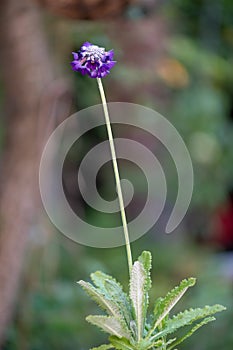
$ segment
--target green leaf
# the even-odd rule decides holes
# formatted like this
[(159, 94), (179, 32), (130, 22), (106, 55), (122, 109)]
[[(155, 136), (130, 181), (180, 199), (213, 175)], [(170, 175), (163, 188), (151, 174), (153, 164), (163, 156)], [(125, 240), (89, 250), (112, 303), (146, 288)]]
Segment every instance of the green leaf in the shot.
[(163, 298), (159, 298), (156, 304), (155, 305), (154, 311), (154, 315), (156, 319), (155, 323), (150, 334), (155, 330), (162, 321), (169, 313), (173, 307), (174, 307), (184, 294), (187, 290), (190, 287), (195, 285), (196, 279), (194, 278), (188, 278), (190, 279), (185, 279), (181, 281), (180, 285), (174, 288)]
[(144, 269), (146, 274), (146, 278), (144, 286), (144, 308), (143, 306), (144, 314), (143, 316), (145, 320), (149, 303), (149, 295), (148, 293), (150, 289), (152, 284), (151, 279), (150, 273), (152, 265), (152, 257), (150, 252), (148, 251), (143, 251), (141, 255), (142, 256), (139, 256), (138, 260), (142, 265)]
[(154, 348), (158, 349), (163, 350), (165, 345), (167, 350), (167, 346), (174, 342), (175, 342), (176, 338), (172, 338), (174, 339), (171, 339), (166, 342), (162, 339), (160, 339), (155, 342), (151, 342), (145, 341), (139, 344), (143, 346), (140, 347), (140, 349), (144, 350), (148, 350)]
[[(151, 342), (150, 340), (144, 338), (142, 339), (141, 339), (139, 343), (137, 343), (136, 349), (139, 350), (146, 350), (154, 348), (155, 346), (159, 347), (157, 345), (158, 341), (156, 344)], [(160, 344), (158, 345), (162, 345), (163, 343), (160, 339)]]
[(144, 269), (146, 273), (146, 279), (145, 290), (148, 292), (150, 290), (151, 286), (151, 280), (150, 273), (152, 265), (152, 257), (150, 252), (148, 251), (143, 251), (141, 255), (139, 256), (138, 261), (142, 264)]
[(104, 344), (102, 345), (101, 345), (97, 347), (90, 349), (91, 350), (106, 350), (114, 348), (115, 347), (111, 344)]
[(197, 324), (185, 335), (172, 344), (172, 346), (168, 347), (168, 350), (170, 350), (174, 348), (176, 346), (181, 343), (188, 338), (196, 331), (203, 326), (209, 323), (216, 320), (215, 317), (206, 317), (203, 321)]
[(134, 311), (136, 324), (137, 328), (137, 340), (139, 341), (141, 338), (143, 334), (144, 325), (145, 321), (144, 314), (145, 296), (144, 292), (146, 280), (146, 273), (144, 269), (142, 264), (138, 261), (136, 261), (133, 265), (131, 273), (130, 284), (130, 298), (132, 302)]
[(110, 300), (109, 300), (96, 288), (89, 283), (82, 280), (81, 280), (78, 282), (90, 297), (105, 311), (111, 316), (113, 316), (120, 319), (121, 318), (121, 314), (120, 314), (118, 309), (115, 304)]
[(203, 308), (199, 308), (187, 310), (176, 315), (167, 321), (165, 329), (164, 329), (160, 332), (154, 335), (151, 339), (157, 339), (163, 337), (176, 331), (176, 330), (180, 328), (191, 324), (199, 319), (204, 318), (206, 317), (222, 311), (226, 309), (226, 308), (221, 305), (214, 305), (212, 306), (206, 306)]
[(120, 338), (124, 337), (128, 339), (130, 338), (130, 336), (129, 332), (126, 331), (118, 319), (108, 316), (90, 315), (86, 317), (86, 320), (90, 323), (97, 326), (103, 330), (104, 331), (112, 335), (114, 335)]
[(110, 336), (109, 339), (109, 340), (114, 347), (118, 350), (136, 350), (135, 346), (130, 343), (127, 339), (123, 338), (120, 339), (114, 336)]
[(156, 348), (161, 348), (161, 350), (164, 343), (162, 339), (159, 340), (150, 344), (146, 349), (147, 350), (154, 348), (158, 349)]
[(100, 271), (96, 271), (96, 272), (91, 274), (91, 277), (96, 286), (102, 291), (106, 298), (107, 298), (113, 302), (118, 310), (119, 314), (121, 314), (127, 325), (129, 329), (130, 327), (130, 322), (132, 319), (132, 311), (129, 298), (125, 292), (124, 292), (122, 287), (120, 283), (116, 281), (113, 277), (104, 273)]

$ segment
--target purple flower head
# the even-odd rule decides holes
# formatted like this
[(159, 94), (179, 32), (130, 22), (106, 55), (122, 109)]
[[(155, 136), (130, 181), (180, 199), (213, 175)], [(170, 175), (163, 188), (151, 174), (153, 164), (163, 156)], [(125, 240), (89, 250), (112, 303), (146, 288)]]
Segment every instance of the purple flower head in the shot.
[(92, 78), (101, 78), (105, 76), (110, 73), (110, 69), (117, 63), (113, 60), (114, 52), (113, 50), (105, 51), (105, 48), (94, 45), (88, 42), (84, 42), (77, 54), (76, 52), (72, 52), (74, 59), (71, 63), (72, 69), (79, 72), (84, 75), (88, 74)]

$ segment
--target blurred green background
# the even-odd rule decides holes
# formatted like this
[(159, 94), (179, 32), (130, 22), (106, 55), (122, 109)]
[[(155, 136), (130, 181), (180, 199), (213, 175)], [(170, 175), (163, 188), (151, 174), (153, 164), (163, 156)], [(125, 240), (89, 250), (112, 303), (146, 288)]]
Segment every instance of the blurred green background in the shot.
[[(227, 311), (217, 316), (217, 321), (198, 332), (178, 348), (198, 350), (216, 349), (231, 350), (233, 346), (232, 322), (233, 290), (233, 233), (231, 237), (232, 246), (225, 245), (220, 237), (224, 228), (217, 225), (221, 212), (229, 207), (229, 194), (233, 186), (233, 5), (231, 0), (203, 0), (193, 1), (177, 0), (172, 1), (139, 1), (127, 8), (119, 21), (69, 21), (49, 14), (45, 14), (45, 24), (51, 48), (59, 62), (60, 68), (72, 81), (74, 94), (74, 111), (99, 103), (99, 97), (95, 81), (70, 71), (71, 51), (77, 51), (83, 41), (87, 40), (110, 49), (114, 48), (117, 65), (104, 81), (109, 101), (122, 101), (138, 103), (156, 110), (168, 118), (181, 134), (189, 150), (193, 163), (195, 180), (192, 202), (184, 221), (171, 236), (164, 233), (166, 215), (144, 236), (132, 244), (133, 257), (137, 257), (143, 249), (153, 251), (153, 287), (150, 299), (163, 295), (183, 278), (191, 276), (197, 277), (198, 283), (175, 309), (217, 303), (227, 306)], [(80, 279), (88, 280), (90, 273), (98, 269), (111, 274), (121, 281), (127, 290), (128, 283), (125, 248), (97, 249), (79, 245), (67, 239), (51, 227), (48, 237), (40, 227), (35, 227), (31, 234), (24, 265), (24, 271), (17, 300), (16, 310), (3, 349), (9, 350), (20, 349), (40, 350), (55, 349), (74, 349), (85, 350), (103, 343), (107, 336), (85, 322), (85, 316), (98, 310), (75, 282)], [(69, 156), (65, 179), (68, 183), (76, 166), (88, 148), (106, 138), (105, 130), (101, 129), (83, 139), (80, 147), (76, 147)], [(115, 225), (119, 223), (119, 216), (108, 217), (97, 213), (83, 204), (79, 194), (71, 188), (73, 204), (82, 210), (86, 219), (99, 225)], [(174, 201), (177, 188), (177, 178), (171, 159), (164, 157), (163, 162), (168, 183), (168, 212)], [(107, 197), (113, 195), (113, 177), (110, 164), (101, 175), (100, 190)], [(143, 197), (144, 181), (135, 170), (121, 162), (122, 172), (129, 173), (138, 191), (138, 200)], [(4, 123), (0, 129), (1, 145), (4, 138)], [(227, 218), (232, 225), (233, 218), (232, 209)], [(2, 101), (5, 87), (1, 87), (0, 92)]]

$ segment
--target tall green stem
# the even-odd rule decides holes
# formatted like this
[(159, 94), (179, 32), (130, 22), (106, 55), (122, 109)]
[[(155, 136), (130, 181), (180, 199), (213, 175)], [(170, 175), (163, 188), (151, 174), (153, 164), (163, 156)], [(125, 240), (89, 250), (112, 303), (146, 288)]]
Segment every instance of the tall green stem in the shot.
[(132, 257), (128, 229), (126, 215), (124, 207), (124, 202), (123, 198), (119, 172), (118, 165), (116, 157), (116, 153), (115, 148), (112, 131), (107, 104), (103, 86), (101, 78), (97, 78), (98, 87), (99, 89), (102, 102), (105, 119), (106, 125), (109, 141), (112, 160), (114, 173), (119, 202), (122, 222), (126, 246), (127, 257), (128, 261), (129, 273), (131, 273), (132, 263)]

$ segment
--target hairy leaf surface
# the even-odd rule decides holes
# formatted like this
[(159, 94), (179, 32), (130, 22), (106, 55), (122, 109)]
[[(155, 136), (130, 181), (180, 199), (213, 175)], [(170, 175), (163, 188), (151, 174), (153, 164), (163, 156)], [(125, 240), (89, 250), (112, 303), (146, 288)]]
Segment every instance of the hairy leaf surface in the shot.
[(152, 284), (151, 279), (150, 273), (152, 265), (152, 257), (150, 252), (148, 251), (143, 251), (141, 255), (142, 256), (139, 256), (138, 260), (142, 265), (145, 271), (146, 275), (145, 283), (144, 284), (144, 299), (143, 312), (143, 316), (144, 320), (146, 320), (146, 316), (149, 304), (149, 294), (148, 294)]
[(145, 296), (144, 291), (146, 279), (146, 273), (144, 269), (142, 264), (138, 261), (136, 261), (132, 267), (130, 283), (130, 296), (135, 314), (135, 318), (137, 331), (137, 340), (140, 340), (142, 336), (145, 321), (144, 314)]
[(121, 314), (120, 314), (118, 309), (115, 304), (110, 300), (107, 299), (104, 294), (100, 292), (97, 288), (94, 287), (89, 283), (82, 280), (81, 280), (78, 282), (91, 298), (105, 311), (111, 316), (113, 316), (120, 319), (121, 318)]
[(90, 315), (86, 317), (86, 320), (90, 323), (97, 326), (103, 330), (104, 331), (112, 335), (114, 335), (120, 338), (124, 337), (128, 339), (130, 338), (130, 336), (129, 332), (126, 331), (120, 322), (120, 321), (113, 317), (109, 316)]
[(124, 338), (118, 339), (117, 337), (113, 336), (112, 335), (109, 339), (109, 340), (114, 347), (118, 350), (136, 350), (137, 348), (133, 345), (126, 339)]
[(181, 298), (187, 290), (189, 287), (194, 286), (196, 281), (195, 278), (188, 278), (190, 279), (185, 279), (181, 281), (180, 285), (174, 288), (163, 298), (159, 298), (157, 303), (155, 305), (154, 311), (154, 315), (156, 319), (155, 323), (153, 327), (153, 330), (157, 329), (156, 328), (161, 322), (168, 314)]
[(129, 298), (125, 292), (124, 292), (122, 287), (120, 283), (116, 281), (113, 277), (104, 273), (100, 271), (96, 271), (96, 272), (91, 274), (91, 276), (92, 280), (95, 284), (102, 292), (105, 296), (107, 298), (113, 302), (121, 315), (124, 319), (129, 329), (130, 329), (130, 322), (132, 319), (132, 311)]
[(185, 326), (189, 325), (198, 320), (222, 311), (226, 309), (226, 308), (221, 305), (214, 305), (212, 306), (206, 306), (203, 308), (199, 308), (187, 310), (176, 315), (167, 321), (165, 329), (158, 333), (154, 336), (151, 338), (156, 339), (162, 337), (163, 337), (174, 332), (178, 329)]

